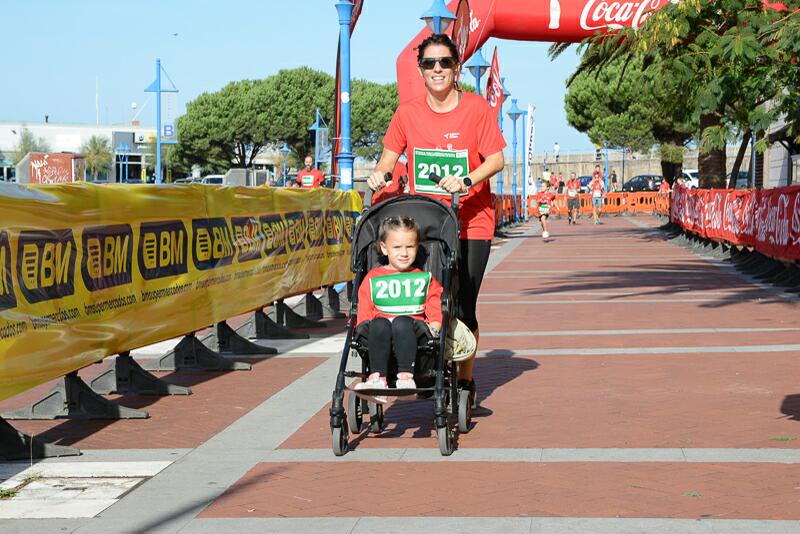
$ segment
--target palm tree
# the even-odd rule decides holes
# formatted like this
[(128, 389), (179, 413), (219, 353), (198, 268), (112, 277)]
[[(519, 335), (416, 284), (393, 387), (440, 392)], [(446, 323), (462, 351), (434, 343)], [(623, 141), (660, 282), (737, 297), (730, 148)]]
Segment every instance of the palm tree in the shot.
[(113, 163), (113, 154), (111, 149), (109, 140), (107, 138), (98, 136), (93, 136), (82, 146), (81, 151), (85, 158), (86, 166), (91, 173), (94, 181), (96, 181), (99, 173), (106, 173), (111, 170)]

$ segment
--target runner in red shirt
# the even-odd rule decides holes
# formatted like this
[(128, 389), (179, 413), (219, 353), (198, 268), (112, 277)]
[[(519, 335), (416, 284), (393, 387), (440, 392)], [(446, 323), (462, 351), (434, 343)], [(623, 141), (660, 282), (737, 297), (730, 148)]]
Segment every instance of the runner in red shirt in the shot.
[[(478, 324), (475, 312), (478, 294), (484, 274), (494, 233), (494, 210), (489, 179), (502, 169), (504, 162), (502, 150), (506, 145), (496, 120), (486, 100), (477, 95), (460, 91), (457, 84), (460, 67), (457, 48), (446, 35), (436, 34), (425, 39), (418, 48), (419, 71), (427, 88), (426, 95), (399, 106), (383, 139), (384, 151), (375, 170), (368, 180), (369, 187), (376, 191), (385, 186), (384, 174), (391, 171), (401, 153), (405, 152), (409, 165), (409, 192), (430, 195), (448, 204), (452, 193), (462, 193), (459, 215), (461, 222), (459, 265), (459, 318), (478, 336)], [(472, 373), (474, 357), (459, 364), (459, 386), (475, 391)], [(443, 177), (437, 186), (428, 177), (433, 173)], [(468, 187), (463, 181), (468, 176), (472, 185)]]
[(593, 179), (589, 186), (591, 197), (594, 224), (601, 224), (599, 220), (600, 212), (603, 206), (603, 199), (605, 192), (604, 185), (602, 179), (602, 172), (596, 172), (593, 175)]
[(309, 155), (304, 158), (304, 169), (298, 172), (296, 179), (297, 183), (297, 187), (306, 188), (308, 189), (321, 187), (324, 182), (324, 174), (319, 170), (314, 168), (314, 160), (312, 156)]
[(571, 172), (570, 177), (566, 184), (566, 188), (568, 213), (568, 224), (577, 224), (578, 212), (580, 208), (580, 202), (579, 195), (581, 187), (580, 181), (576, 176), (576, 172)]
[(670, 191), (670, 186), (669, 182), (665, 179), (662, 179), (661, 183), (659, 186), (658, 192), (661, 193), (669, 193)]
[(535, 195), (539, 216), (542, 227), (542, 238), (546, 240), (549, 238), (549, 233), (547, 223), (549, 213), (553, 206), (556, 196), (551, 190), (549, 182), (545, 180), (541, 191)]

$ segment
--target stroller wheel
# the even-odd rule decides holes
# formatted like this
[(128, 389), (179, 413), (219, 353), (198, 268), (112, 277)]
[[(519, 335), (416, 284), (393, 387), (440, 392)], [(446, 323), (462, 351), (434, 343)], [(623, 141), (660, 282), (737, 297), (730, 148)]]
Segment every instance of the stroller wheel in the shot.
[(454, 438), (453, 433), (449, 425), (445, 427), (436, 427), (437, 436), (440, 452), (442, 456), (450, 456), (454, 450)]
[(348, 426), (351, 433), (356, 434), (360, 433), (363, 425), (363, 400), (353, 393), (348, 393), (347, 405), (347, 409), (346, 413)]
[(384, 425), (383, 405), (371, 402), (369, 402), (370, 426), (370, 431), (375, 434), (382, 432)]
[(345, 425), (332, 428), (332, 447), (333, 451), (336, 456), (342, 456), (347, 453), (349, 448), (348, 439), (349, 438), (347, 429)]
[(466, 389), (459, 390), (458, 405), (458, 424), (459, 432), (464, 433), (468, 433), (471, 427), (472, 405), (471, 392)]

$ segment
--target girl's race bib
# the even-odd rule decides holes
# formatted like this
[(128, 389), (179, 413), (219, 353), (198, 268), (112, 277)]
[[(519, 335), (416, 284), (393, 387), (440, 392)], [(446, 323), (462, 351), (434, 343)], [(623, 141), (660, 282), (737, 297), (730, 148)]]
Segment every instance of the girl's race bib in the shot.
[(593, 197), (598, 198), (602, 196), (602, 191), (600, 190), (594, 190), (593, 193)]
[(370, 286), (372, 301), (378, 311), (388, 315), (417, 315), (423, 313), (431, 278), (431, 274), (427, 272), (399, 272), (370, 279)]
[(540, 204), (539, 207), (540, 214), (544, 215), (548, 214), (550, 209), (550, 205), (546, 204)]

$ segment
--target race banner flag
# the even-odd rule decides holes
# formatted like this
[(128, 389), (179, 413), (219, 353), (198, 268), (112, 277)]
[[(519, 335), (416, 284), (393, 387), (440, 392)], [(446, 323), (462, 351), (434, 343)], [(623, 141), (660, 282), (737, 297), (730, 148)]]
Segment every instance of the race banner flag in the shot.
[(151, 186), (118, 184), (113, 187), (86, 183), (0, 188), (0, 400), (112, 355), (196, 331), (239, 314), (258, 309), (275, 300), (351, 279), (350, 258), (354, 228), (362, 207), (359, 194), (322, 188), (302, 191), (267, 187), (230, 187), (198, 185)]
[[(338, 164), (337, 157), (341, 149), (341, 123), (340, 119), (341, 107), (341, 101), (339, 97), (341, 90), (341, 76), (340, 72), (341, 56), (340, 44), (337, 44), (336, 77), (336, 90), (334, 99), (333, 118), (333, 126), (335, 134), (333, 141), (333, 148), (331, 151), (331, 160), (330, 171), (333, 176), (338, 176)], [(363, 0), (355, 0), (350, 27), (350, 31), (351, 37), (353, 33), (363, 7)]]
[(497, 47), (495, 47), (491, 63), (491, 66), (486, 87), (486, 95), (488, 103), (494, 112), (495, 118), (498, 118), (501, 112), (503, 100), (503, 90), (500, 72)]
[(526, 165), (525, 182), (528, 186), (528, 194), (536, 193), (536, 185), (533, 176), (534, 153), (535, 119), (534, 115), (535, 109), (534, 105), (528, 104), (528, 115), (529, 119), (525, 139), (525, 149)]
[(456, 19), (452, 25), (451, 35), (451, 39), (456, 46), (462, 64), (466, 59), (466, 53), (469, 45), (470, 25), (471, 20), (470, 13), (470, 8), (468, 0), (460, 0), (457, 5), (455, 15)]

